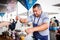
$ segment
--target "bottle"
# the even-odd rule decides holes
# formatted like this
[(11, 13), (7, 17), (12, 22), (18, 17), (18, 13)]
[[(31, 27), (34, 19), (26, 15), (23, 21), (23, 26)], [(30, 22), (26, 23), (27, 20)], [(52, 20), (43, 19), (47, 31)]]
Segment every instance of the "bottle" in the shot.
[(13, 40), (15, 40), (15, 33), (16, 32), (12, 31), (12, 36)]
[(9, 30), (9, 36), (11, 36), (11, 30)]

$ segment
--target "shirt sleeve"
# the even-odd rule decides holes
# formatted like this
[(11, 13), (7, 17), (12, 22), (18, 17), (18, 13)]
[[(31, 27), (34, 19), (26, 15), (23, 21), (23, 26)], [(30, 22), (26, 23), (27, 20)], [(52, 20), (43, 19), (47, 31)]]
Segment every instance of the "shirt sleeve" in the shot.
[(43, 23), (48, 23), (49, 25), (49, 19), (48, 14), (46, 14), (44, 15), (42, 21), (43, 19)]

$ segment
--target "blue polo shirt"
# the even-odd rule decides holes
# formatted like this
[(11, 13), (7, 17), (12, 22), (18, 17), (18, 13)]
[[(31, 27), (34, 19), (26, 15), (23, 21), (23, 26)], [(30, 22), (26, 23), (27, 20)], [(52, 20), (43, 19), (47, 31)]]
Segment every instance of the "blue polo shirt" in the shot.
[[(35, 18), (35, 22), (34, 23), (37, 23), (38, 19), (39, 19), (38, 25), (42, 25), (44, 23), (48, 23), (49, 25), (49, 19), (47, 13), (43, 13), (43, 11), (40, 16), (40, 20), (38, 17), (36, 17), (33, 15), (29, 16), (28, 18), (28, 22), (32, 22), (32, 24), (34, 20), (34, 16)], [(38, 32), (43, 36), (48, 35), (49, 35), (49, 26), (48, 29), (47, 29), (43, 31)]]

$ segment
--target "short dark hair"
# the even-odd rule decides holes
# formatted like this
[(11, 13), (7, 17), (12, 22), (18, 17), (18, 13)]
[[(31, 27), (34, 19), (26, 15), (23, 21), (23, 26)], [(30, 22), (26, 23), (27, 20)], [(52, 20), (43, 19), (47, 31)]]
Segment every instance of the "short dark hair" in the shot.
[(41, 5), (37, 3), (38, 4), (36, 4), (32, 7), (35, 8), (37, 7), (41, 9)]
[(54, 18), (56, 18), (55, 15)]

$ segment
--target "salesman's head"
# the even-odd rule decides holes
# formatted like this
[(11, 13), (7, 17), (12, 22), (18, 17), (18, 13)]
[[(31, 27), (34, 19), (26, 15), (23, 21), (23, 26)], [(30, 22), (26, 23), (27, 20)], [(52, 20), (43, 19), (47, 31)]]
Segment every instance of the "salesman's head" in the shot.
[(35, 4), (33, 7), (33, 12), (36, 17), (39, 17), (41, 15), (42, 9), (40, 4)]

